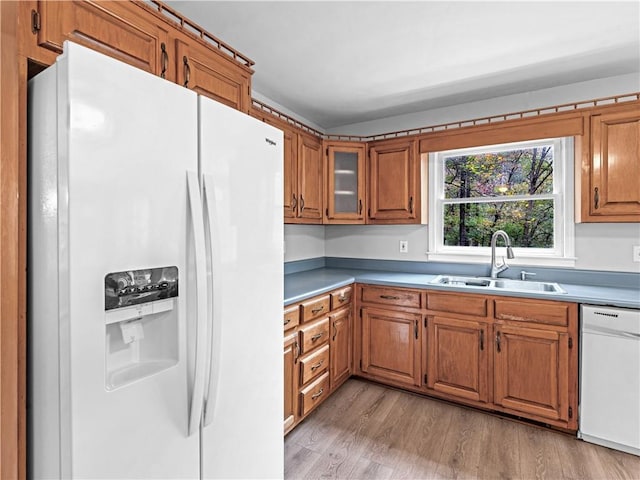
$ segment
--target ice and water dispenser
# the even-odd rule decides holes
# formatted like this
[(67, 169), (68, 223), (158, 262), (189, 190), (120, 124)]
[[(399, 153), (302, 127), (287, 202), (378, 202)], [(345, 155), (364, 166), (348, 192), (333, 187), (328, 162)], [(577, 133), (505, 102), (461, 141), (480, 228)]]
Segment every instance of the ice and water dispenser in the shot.
[(105, 386), (107, 390), (112, 390), (149, 376), (175, 365), (178, 361), (179, 350), (178, 339), (178, 269), (174, 266), (110, 273), (105, 276), (105, 351), (106, 359)]

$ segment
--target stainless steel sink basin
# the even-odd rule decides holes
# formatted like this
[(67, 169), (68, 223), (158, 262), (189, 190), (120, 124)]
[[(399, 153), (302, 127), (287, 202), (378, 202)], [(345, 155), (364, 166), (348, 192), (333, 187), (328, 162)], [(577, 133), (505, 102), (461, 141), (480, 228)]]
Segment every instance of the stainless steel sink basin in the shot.
[(556, 283), (550, 282), (527, 281), (506, 279), (494, 279), (479, 277), (451, 276), (444, 275), (440, 275), (428, 283), (436, 285), (459, 287), (481, 288), (485, 290), (496, 290), (522, 292), (548, 293), (563, 294), (568, 293)]
[(532, 281), (513, 280), (505, 279), (493, 280), (492, 288), (513, 291), (522, 291), (546, 293), (567, 293), (556, 283)]
[(480, 278), (476, 277), (472, 277), (452, 276), (440, 275), (429, 283), (436, 284), (456, 286), (479, 287), (488, 287), (491, 283), (490, 279)]

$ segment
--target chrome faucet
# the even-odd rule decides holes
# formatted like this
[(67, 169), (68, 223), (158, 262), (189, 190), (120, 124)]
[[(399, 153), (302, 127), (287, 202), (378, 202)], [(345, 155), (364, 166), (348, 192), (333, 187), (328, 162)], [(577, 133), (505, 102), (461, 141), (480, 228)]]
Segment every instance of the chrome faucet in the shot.
[(491, 241), (491, 270), (490, 277), (493, 279), (497, 278), (499, 273), (509, 268), (503, 256), (502, 263), (499, 265), (496, 264), (496, 254), (495, 256), (497, 238), (501, 236), (503, 237), (507, 251), (507, 258), (512, 259), (514, 258), (514, 254), (511, 246), (511, 242), (509, 236), (505, 231), (501, 230), (497, 230), (492, 236)]

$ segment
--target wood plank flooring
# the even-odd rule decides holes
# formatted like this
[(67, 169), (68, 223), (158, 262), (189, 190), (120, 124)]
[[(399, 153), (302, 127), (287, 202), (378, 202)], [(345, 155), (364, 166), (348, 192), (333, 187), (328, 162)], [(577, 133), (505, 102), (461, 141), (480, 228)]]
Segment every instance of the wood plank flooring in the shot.
[(414, 395), (361, 380), (350, 379), (314, 412), (285, 438), (285, 479), (413, 479), (469, 478), (488, 479), (640, 479), (640, 458), (635, 456), (580, 441), (567, 435), (497, 417), (481, 412)]

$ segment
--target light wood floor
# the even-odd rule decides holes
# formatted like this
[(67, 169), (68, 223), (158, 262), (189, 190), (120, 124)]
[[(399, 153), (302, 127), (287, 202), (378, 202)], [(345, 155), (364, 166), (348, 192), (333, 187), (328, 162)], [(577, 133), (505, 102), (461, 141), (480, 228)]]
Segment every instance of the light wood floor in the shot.
[(497, 417), (481, 412), (414, 395), (360, 380), (350, 379), (322, 405), (285, 438), (285, 479), (317, 478), (328, 479), (420, 479), (443, 478), (584, 479), (640, 479), (640, 457), (586, 443), (567, 435)]

